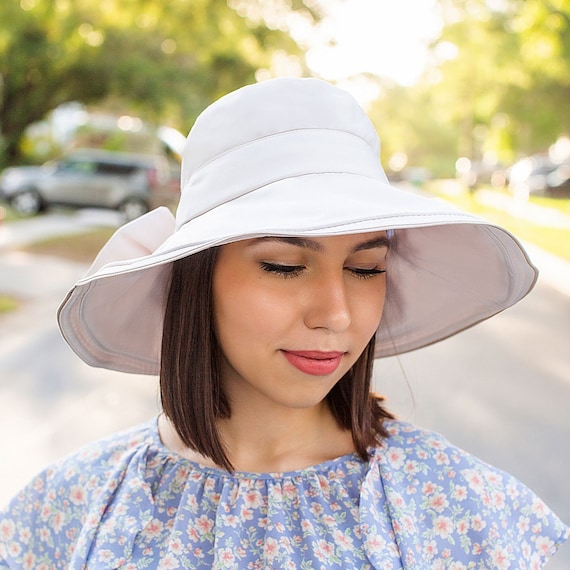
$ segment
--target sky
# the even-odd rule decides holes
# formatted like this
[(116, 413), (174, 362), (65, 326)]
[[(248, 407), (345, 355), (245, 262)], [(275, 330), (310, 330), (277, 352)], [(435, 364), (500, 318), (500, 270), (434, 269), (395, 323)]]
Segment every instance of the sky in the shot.
[[(365, 72), (391, 78), (403, 85), (412, 85), (418, 78), (426, 64), (426, 43), (437, 35), (440, 28), (440, 19), (433, 0), (327, 0), (324, 4), (329, 15), (313, 30), (299, 30), (301, 39), (308, 46), (307, 61), (312, 71), (325, 79), (342, 83), (352, 76)], [(334, 40), (334, 45), (328, 45), (330, 40)]]

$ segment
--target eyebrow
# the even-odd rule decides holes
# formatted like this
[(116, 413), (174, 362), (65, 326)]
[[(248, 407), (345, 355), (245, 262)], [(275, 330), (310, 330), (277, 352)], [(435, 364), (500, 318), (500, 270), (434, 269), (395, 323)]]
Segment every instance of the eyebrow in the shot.
[[(252, 245), (269, 241), (276, 241), (319, 252), (324, 250), (323, 246), (318, 242), (308, 238), (279, 236), (265, 236), (267, 237), (254, 238), (252, 241)], [(389, 245), (389, 240), (387, 236), (383, 236), (370, 239), (357, 244), (352, 248), (351, 253), (378, 248), (387, 248)]]
[(378, 248), (389, 248), (389, 238), (386, 236), (380, 236), (382, 237), (373, 238), (360, 243), (355, 246), (352, 251), (354, 253), (360, 251)]

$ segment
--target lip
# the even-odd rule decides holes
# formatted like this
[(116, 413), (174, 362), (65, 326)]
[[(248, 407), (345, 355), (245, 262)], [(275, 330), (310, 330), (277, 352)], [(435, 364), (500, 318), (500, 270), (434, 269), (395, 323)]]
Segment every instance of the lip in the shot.
[(302, 372), (314, 376), (325, 376), (334, 372), (339, 366), (345, 353), (336, 351), (293, 351), (283, 350), (282, 352), (289, 363)]

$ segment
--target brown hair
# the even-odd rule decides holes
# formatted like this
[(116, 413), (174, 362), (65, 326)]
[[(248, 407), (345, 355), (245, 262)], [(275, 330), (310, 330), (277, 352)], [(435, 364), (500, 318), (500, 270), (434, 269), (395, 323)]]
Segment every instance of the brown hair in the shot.
[[(174, 262), (164, 318), (160, 379), (161, 400), (164, 412), (171, 421), (183, 442), (192, 449), (211, 459), (218, 465), (231, 472), (233, 468), (216, 427), (217, 419), (230, 417), (230, 406), (222, 389), (218, 369), (220, 350), (214, 326), (212, 291), (213, 274), (218, 248), (211, 248)], [(358, 454), (364, 461), (368, 459), (367, 448), (388, 435), (382, 421), (393, 417), (382, 405), (383, 398), (370, 392), (375, 337), (373, 337), (355, 364), (330, 391), (326, 398), (333, 414), (340, 426), (352, 432), (353, 443)]]

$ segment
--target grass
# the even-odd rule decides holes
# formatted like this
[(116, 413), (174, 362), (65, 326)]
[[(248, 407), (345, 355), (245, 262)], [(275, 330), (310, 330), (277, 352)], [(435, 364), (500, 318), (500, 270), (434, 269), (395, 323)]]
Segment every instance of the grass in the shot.
[[(428, 188), (429, 192), (452, 203), (460, 209), (465, 210), (506, 228), (523, 241), (533, 244), (570, 262), (570, 227), (553, 227), (516, 216), (507, 211), (483, 203), (477, 199), (477, 194), (472, 194), (465, 192), (451, 194), (443, 190), (439, 183), (433, 183)], [(560, 199), (541, 197), (531, 197), (531, 203), (544, 207), (552, 208), (564, 214), (570, 215), (570, 199)]]
[[(72, 261), (84, 263), (90, 263), (115, 230), (111, 228), (97, 228), (83, 233), (45, 239), (26, 246), (22, 246), (18, 249), (27, 253), (60, 257)], [(0, 317), (18, 309), (21, 304), (17, 298), (0, 293)], [(0, 208), (0, 220), (5, 215), (2, 221), (15, 221), (23, 218), (13, 213), (9, 208)]]
[(115, 230), (112, 228), (98, 228), (89, 231), (67, 236), (54, 237), (42, 240), (29, 245), (20, 247), (19, 249), (28, 253), (43, 255), (57, 256), (68, 260), (77, 262), (90, 263)]
[(0, 294), (0, 316), (4, 314), (8, 313), (17, 309), (20, 303), (13, 297), (5, 295)]
[(530, 196), (530, 202), (537, 205), (557, 210), (564, 214), (570, 215), (570, 198), (565, 198), (561, 199), (559, 198), (543, 197), (539, 196)]
[[(82, 233), (71, 235), (51, 238), (39, 241), (27, 246), (20, 247), (19, 250), (27, 253), (60, 257), (74, 262), (91, 263), (101, 248), (112, 234), (114, 230), (110, 228), (99, 228)], [(18, 309), (20, 304), (16, 298), (6, 295), (0, 293), (0, 317)]]

